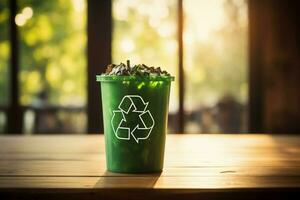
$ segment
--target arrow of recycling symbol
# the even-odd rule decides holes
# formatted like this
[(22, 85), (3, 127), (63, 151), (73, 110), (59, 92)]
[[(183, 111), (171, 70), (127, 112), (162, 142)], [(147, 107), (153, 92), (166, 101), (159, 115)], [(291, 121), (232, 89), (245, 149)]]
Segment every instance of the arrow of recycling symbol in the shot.
[[(112, 128), (116, 137), (121, 140), (130, 140), (131, 136), (139, 144), (139, 140), (143, 140), (147, 139), (150, 135), (153, 128), (155, 124), (153, 117), (150, 111), (146, 110), (149, 102), (145, 103), (142, 97), (138, 95), (125, 95), (122, 99), (118, 107), (118, 110), (113, 110), (113, 115), (111, 121)], [(132, 128), (124, 126), (124, 122), (127, 122), (125, 115), (129, 114), (131, 112), (138, 114), (138, 118), (133, 120), (140, 120), (135, 122), (138, 124)]]

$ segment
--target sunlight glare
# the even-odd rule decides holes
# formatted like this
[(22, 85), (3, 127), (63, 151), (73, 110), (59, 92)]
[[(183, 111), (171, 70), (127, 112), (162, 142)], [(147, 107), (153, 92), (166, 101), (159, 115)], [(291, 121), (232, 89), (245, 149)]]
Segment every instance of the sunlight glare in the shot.
[(133, 51), (135, 49), (135, 45), (133, 41), (130, 39), (123, 39), (121, 42), (121, 48), (123, 51), (128, 53)]
[(85, 6), (85, 4), (83, 0), (74, 0), (72, 1), (74, 9), (76, 12), (82, 12), (84, 10)]
[(26, 21), (27, 21), (25, 16), (22, 14), (17, 14), (15, 17), (15, 21), (16, 25), (21, 26), (21, 27), (25, 25)]
[(33, 15), (33, 11), (31, 7), (25, 7), (24, 9), (23, 7), (22, 13), (26, 20), (30, 19)]
[(15, 17), (15, 21), (16, 25), (21, 27), (25, 25), (30, 18), (32, 18), (33, 14), (33, 11), (31, 7), (27, 7), (23, 8), (21, 13), (17, 14)]
[(160, 36), (164, 37), (168, 37), (174, 34), (175, 30), (175, 27), (170, 24), (165, 24), (163, 25), (158, 28), (158, 32)]
[[(215, 0), (205, 1), (201, 0), (199, 1), (192, 1), (195, 3), (191, 4), (186, 4), (186, 6), (185, 10), (190, 12), (189, 13), (190, 17), (187, 21), (187, 26), (193, 29), (195, 33), (193, 34), (197, 36), (197, 40), (203, 41), (208, 39), (211, 32), (218, 29), (219, 28), (224, 24), (225, 14), (222, 7), (222, 3), (219, 1), (223, 2), (223, 0)], [(201, 23), (201, 26), (197, 25)]]

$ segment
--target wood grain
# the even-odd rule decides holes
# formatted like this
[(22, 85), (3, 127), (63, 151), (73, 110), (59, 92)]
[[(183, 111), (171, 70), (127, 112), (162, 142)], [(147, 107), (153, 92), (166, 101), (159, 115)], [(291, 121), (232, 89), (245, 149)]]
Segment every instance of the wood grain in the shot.
[[(53, 190), (57, 193), (64, 193), (66, 190), (85, 194), (86, 190), (97, 193), (107, 195), (106, 190), (121, 189), (160, 191), (168, 196), (164, 190), (169, 190), (171, 195), (176, 191), (180, 194), (198, 191), (207, 196), (206, 190), (223, 193), (228, 192), (233, 194), (237, 192), (269, 191), (275, 189), (282, 192), (287, 190), (298, 193), (300, 186), (300, 137), (293, 135), (278, 135), (274, 136), (263, 134), (250, 135), (242, 134), (238, 135), (168, 135), (167, 140), (164, 171), (159, 174), (123, 174), (107, 172), (105, 160), (104, 139), (102, 135), (74, 136), (67, 135), (47, 136), (0, 136), (0, 196), (10, 197), (17, 192), (23, 193), (34, 198), (46, 198), (50, 196), (31, 196), (28, 191), (43, 194)], [(153, 198), (157, 191), (148, 195)], [(106, 198), (116, 197), (113, 193)], [(119, 190), (127, 193), (127, 190)]]

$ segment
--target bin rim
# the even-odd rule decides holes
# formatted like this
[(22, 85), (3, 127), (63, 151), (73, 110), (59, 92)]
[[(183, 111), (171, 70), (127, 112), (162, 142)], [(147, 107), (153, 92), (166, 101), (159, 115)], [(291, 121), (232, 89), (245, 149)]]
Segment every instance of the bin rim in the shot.
[(96, 81), (99, 82), (106, 82), (123, 81), (174, 81), (175, 79), (175, 77), (173, 76), (134, 76), (132, 75), (128, 76), (110, 75), (96, 75)]

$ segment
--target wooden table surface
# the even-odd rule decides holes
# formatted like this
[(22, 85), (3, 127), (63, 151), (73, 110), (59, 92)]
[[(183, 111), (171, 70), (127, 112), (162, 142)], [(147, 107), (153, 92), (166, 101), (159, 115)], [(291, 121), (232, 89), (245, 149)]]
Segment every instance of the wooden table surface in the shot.
[(287, 198), (294, 193), (299, 196), (300, 182), (300, 136), (290, 135), (240, 134), (230, 135), (167, 135), (164, 171), (160, 174), (122, 174), (107, 172), (105, 165), (104, 137), (100, 135), (91, 135), (21, 136), (0, 136), (0, 199), (33, 199), (58, 199), (62, 198), (69, 199), (129, 199), (155, 199), (159, 197), (181, 199), (246, 199), (269, 198), (276, 199)]

